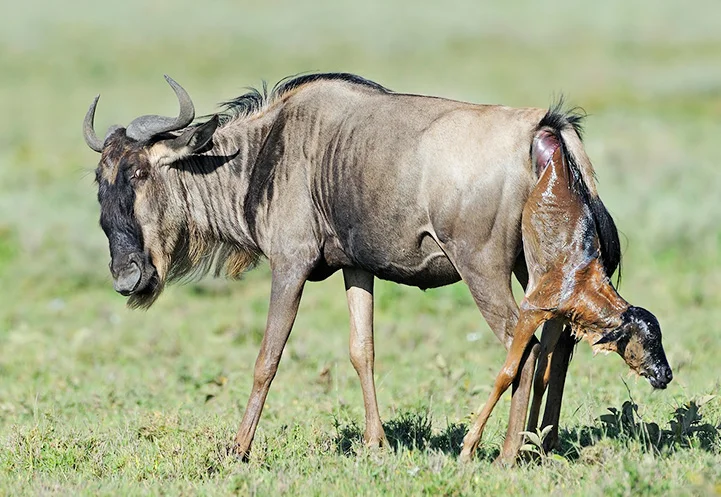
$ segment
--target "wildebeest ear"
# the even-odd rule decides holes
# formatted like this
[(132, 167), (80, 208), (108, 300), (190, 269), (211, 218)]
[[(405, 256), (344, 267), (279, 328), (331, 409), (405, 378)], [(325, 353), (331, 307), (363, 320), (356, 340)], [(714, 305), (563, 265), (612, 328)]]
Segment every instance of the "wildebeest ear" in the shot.
[(175, 138), (161, 141), (152, 146), (161, 164), (170, 164), (200, 151), (207, 146), (211, 139), (219, 124), (219, 119), (218, 115), (214, 115), (209, 121), (203, 124), (186, 129), (181, 135)]
[(211, 139), (213, 134), (217, 128), (219, 123), (219, 118), (216, 113), (207, 123), (189, 128), (178, 137), (166, 143), (172, 150), (180, 151), (186, 147), (190, 149), (188, 153), (192, 154), (204, 148)]

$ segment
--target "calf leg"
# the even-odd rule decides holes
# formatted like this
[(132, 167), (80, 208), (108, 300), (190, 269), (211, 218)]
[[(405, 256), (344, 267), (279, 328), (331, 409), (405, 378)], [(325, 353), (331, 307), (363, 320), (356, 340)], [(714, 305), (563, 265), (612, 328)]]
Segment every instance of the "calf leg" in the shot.
[(358, 269), (344, 269), (343, 272), (350, 315), (350, 359), (359, 377), (363, 395), (365, 414), (365, 424), (364, 443), (370, 447), (378, 447), (382, 445), (388, 445), (380, 418), (374, 381), (374, 347), (373, 324), (373, 288), (374, 278), (372, 274)]
[(548, 452), (556, 448), (558, 442), (559, 424), (561, 408), (566, 376), (571, 357), (576, 341), (571, 333), (570, 328), (567, 326), (561, 335), (556, 346), (551, 362), (551, 371), (548, 386), (548, 393), (542, 423), (542, 429), (549, 425), (553, 427), (544, 441), (544, 450)]
[[(514, 379), (513, 384), (508, 426), (503, 446), (496, 462), (511, 463), (515, 461), (523, 441), (521, 433), (525, 427), (528, 405), (539, 348), (537, 339), (532, 335), (521, 359), (520, 372)], [(504, 283), (498, 279), (494, 281), (487, 279), (484, 284), (475, 285), (471, 286), (471, 292), (477, 304), (489, 326), (503, 344), (507, 351), (511, 347), (513, 336), (513, 330), (517, 323), (518, 308), (510, 286), (510, 281)]]
[(544, 324), (540, 345), (541, 350), (535, 375), (533, 397), (528, 422), (527, 431), (533, 432), (536, 430), (542, 401), (549, 379), (551, 368), (551, 359), (554, 354), (554, 349), (563, 330), (563, 323), (557, 319), (553, 319)]
[(280, 359), (296, 316), (305, 280), (305, 277), (290, 276), (286, 274), (279, 274), (274, 271), (272, 277), (270, 304), (265, 332), (255, 365), (253, 385), (245, 413), (236, 436), (234, 451), (245, 460), (249, 457), (250, 449), (269, 389), (277, 370)]
[(549, 317), (542, 311), (528, 311), (522, 312), (514, 332), (512, 343), (503, 366), (497, 377), (489, 398), (465, 437), (460, 457), (462, 461), (470, 460), (480, 441), (483, 431), (492, 411), (500, 397), (512, 383), (519, 369), (526, 347), (529, 343), (537, 327)]
[[(452, 261), (468, 286), (479, 309), (491, 329), (507, 350), (511, 345), (518, 316), (518, 306), (512, 292), (510, 279), (512, 270), (525, 289), (528, 277), (524, 261), (521, 255), (514, 260), (493, 261), (483, 257), (473, 264), (474, 259), (470, 258), (468, 263), (464, 258), (453, 256)], [(530, 341), (522, 357), (520, 374), (514, 379), (508, 428), (504, 444), (498, 459), (499, 462), (514, 462), (522, 443), (521, 433), (525, 427), (528, 404), (538, 350), (538, 340), (532, 335)]]
[[(521, 434), (524, 428), (535, 367), (540, 347), (535, 335), (527, 346), (521, 361), (520, 372), (516, 376), (512, 384), (512, 396), (507, 431), (501, 451), (495, 462), (502, 464), (514, 464), (523, 441)], [(525, 292), (528, 282), (528, 273), (523, 251), (516, 258), (513, 273)], [(510, 340), (504, 343), (507, 350), (510, 346)]]

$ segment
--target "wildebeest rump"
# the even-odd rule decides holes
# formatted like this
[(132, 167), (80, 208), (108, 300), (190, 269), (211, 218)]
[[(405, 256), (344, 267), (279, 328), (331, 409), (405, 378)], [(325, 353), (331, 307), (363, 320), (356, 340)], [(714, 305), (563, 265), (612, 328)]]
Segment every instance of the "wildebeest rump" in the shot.
[[(260, 255), (268, 258), (272, 274), (270, 305), (266, 329), (256, 364), (250, 399), (236, 439), (238, 453), (247, 456), (262, 409), (296, 314), (305, 281), (324, 279), (337, 270), (343, 269), (351, 318), (350, 358), (360, 377), (366, 410), (365, 443), (378, 446), (385, 438), (379, 416), (373, 380), (373, 282), (374, 276), (422, 288), (438, 287), (463, 279), (487, 322), (506, 348), (510, 347), (519, 310), (511, 291), (512, 271), (525, 283), (521, 238), (521, 213), (538, 179), (530, 154), (533, 137), (543, 119), (553, 119), (575, 157), (586, 157), (570, 117), (557, 111), (475, 104), (392, 92), (377, 84), (349, 74), (316, 74), (284, 80), (268, 98), (254, 91), (226, 104), (226, 112), (194, 125), (192, 103), (184, 89), (168, 78), (181, 103), (179, 118), (144, 116), (123, 127), (113, 127), (102, 140), (92, 130), (97, 97), (86, 116), (84, 128), (87, 145), (102, 155), (96, 172), (102, 226), (109, 240), (115, 288), (135, 307), (150, 307), (168, 281), (213, 271), (236, 276), (253, 265)], [(502, 458), (515, 458), (524, 425), (537, 348), (533, 338), (512, 399), (512, 412)], [(590, 161), (578, 162), (590, 196), (597, 198)], [(610, 243), (607, 257), (618, 258), (617, 238)], [(604, 208), (595, 214), (610, 218)]]

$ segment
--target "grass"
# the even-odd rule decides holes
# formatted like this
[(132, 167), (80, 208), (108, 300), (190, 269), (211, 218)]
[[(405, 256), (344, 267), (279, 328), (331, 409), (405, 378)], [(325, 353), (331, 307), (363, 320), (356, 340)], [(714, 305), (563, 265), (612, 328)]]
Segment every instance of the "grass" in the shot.
[[(716, 24), (721, 13), (715, 1), (680, 5), (615, 1), (594, 5), (555, 1), (540, 10), (535, 2), (493, 6), (462, 0), (433, 4), (370, 1), (352, 5), (279, 1), (261, 3), (169, 1), (104, 3), (79, 1), (55, 5), (15, 4), (0, 29), (0, 234), (0, 494), (171, 495), (291, 495), (466, 494), (684, 495), (721, 493), (721, 403), (718, 398), (721, 307), (721, 203), (717, 145), (721, 130), (721, 39)], [(376, 306), (377, 380), (381, 413), (392, 448), (378, 453), (362, 449), (362, 401), (358, 381), (347, 357), (347, 311), (340, 276), (307, 287), (296, 324), (264, 411), (250, 463), (242, 464), (226, 453), (250, 390), (252, 366), (263, 331), (269, 289), (268, 268), (263, 265), (239, 282), (210, 281), (169, 289), (150, 312), (131, 312), (111, 289), (106, 242), (100, 229), (91, 172), (98, 157), (83, 144), (79, 124), (93, 96), (101, 91), (97, 129), (147, 113), (174, 113), (176, 102), (160, 76), (168, 72), (189, 90), (200, 113), (212, 112), (216, 102), (240, 94), (245, 86), (307, 70), (353, 71), (392, 88), (483, 102), (544, 106), (561, 90), (590, 113), (585, 142), (598, 171), (600, 193), (625, 236), (625, 277), (620, 290), (631, 303), (649, 308), (659, 317), (675, 379), (667, 391), (654, 393), (645, 381), (629, 379), (619, 357), (593, 357), (582, 343), (571, 365), (562, 416), (561, 451), (505, 471), (490, 464), (503, 440), (510, 399), (503, 397), (487, 429), (477, 460), (466, 466), (455, 461), (470, 416), (485, 399), (504, 354), (462, 285), (424, 292), (379, 281)]]

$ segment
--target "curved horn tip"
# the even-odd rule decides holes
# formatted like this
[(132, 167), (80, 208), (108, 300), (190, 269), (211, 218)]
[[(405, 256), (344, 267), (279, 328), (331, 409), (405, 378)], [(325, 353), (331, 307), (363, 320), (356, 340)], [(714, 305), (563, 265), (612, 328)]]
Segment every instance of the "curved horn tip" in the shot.
[(94, 99), (87, 112), (83, 124), (83, 134), (87, 145), (93, 150), (100, 153), (103, 149), (104, 143), (99, 140), (94, 130), (94, 117), (96, 108), (100, 95), (98, 94)]
[(180, 113), (177, 120), (179, 127), (184, 127), (190, 124), (193, 120), (195, 116), (195, 109), (192, 100), (186, 90), (172, 78), (166, 74), (164, 77), (175, 93), (179, 101), (180, 107)]
[(166, 74), (163, 75), (163, 76), (173, 90), (177, 93), (178, 90), (182, 91), (183, 93), (187, 93), (183, 87), (176, 81), (172, 78)]
[(99, 94), (94, 97), (94, 98), (88, 109), (88, 114), (91, 120), (91, 124), (95, 123), (94, 122), (94, 119), (95, 109), (99, 100), (100, 96), (100, 94)]

